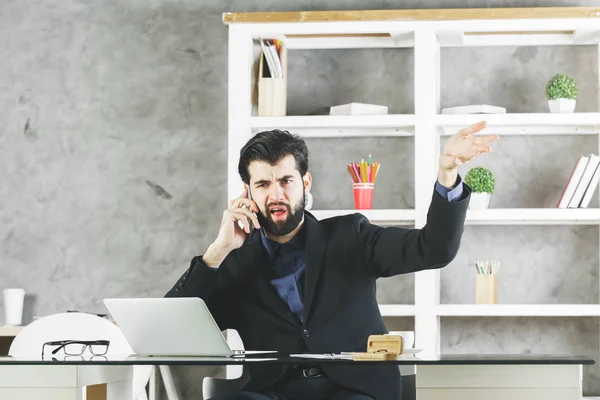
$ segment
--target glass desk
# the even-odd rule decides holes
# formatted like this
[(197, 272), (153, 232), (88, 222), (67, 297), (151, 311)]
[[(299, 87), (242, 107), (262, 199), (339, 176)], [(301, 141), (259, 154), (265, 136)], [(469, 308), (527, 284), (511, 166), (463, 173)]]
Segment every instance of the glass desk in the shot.
[(243, 365), (248, 363), (277, 364), (282, 366), (297, 365), (353, 365), (359, 366), (380, 365), (414, 366), (416, 370), (416, 395), (418, 400), (468, 400), (472, 399), (551, 400), (580, 400), (582, 395), (582, 366), (596, 363), (587, 356), (515, 355), (443, 355), (432, 358), (412, 356), (402, 356), (395, 360), (385, 361), (355, 361), (351, 359), (319, 359), (294, 357), (287, 355), (262, 355), (241, 357), (175, 357), (130, 355), (101, 357), (57, 357), (53, 359), (0, 357), (0, 398), (25, 400), (43, 398), (47, 400), (81, 400), (82, 386), (107, 384), (105, 399), (131, 399), (133, 367), (139, 365), (193, 366), (198, 365)]
[(322, 358), (307, 358), (285, 355), (258, 354), (241, 357), (237, 356), (231, 357), (166, 356), (143, 356), (139, 355), (107, 356), (68, 356), (36, 358), (16, 358), (8, 356), (0, 356), (0, 366), (37, 365), (49, 366), (54, 365), (103, 365), (122, 366), (145, 365), (167, 365), (171, 366), (182, 365), (205, 365), (215, 366), (238, 365), (251, 362), (265, 364), (296, 365), (311, 365), (315, 364), (324, 365), (432, 365), (588, 365), (596, 364), (594, 360), (586, 356), (561, 356), (526, 354), (518, 355), (476, 355), (472, 354), (450, 355), (442, 355), (438, 357), (426, 358), (414, 356), (401, 356), (395, 360), (379, 361), (357, 361), (347, 358), (330, 358), (326, 355)]

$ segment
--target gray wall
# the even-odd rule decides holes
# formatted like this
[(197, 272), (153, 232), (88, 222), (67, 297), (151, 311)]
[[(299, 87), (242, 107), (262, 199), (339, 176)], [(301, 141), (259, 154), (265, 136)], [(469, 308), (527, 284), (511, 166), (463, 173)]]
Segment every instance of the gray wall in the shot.
[[(268, 11), (364, 8), (361, 1), (132, 1), (61, 1), (1, 0), (0, 9), (0, 193), (5, 200), (0, 204), (0, 288), (20, 286), (28, 291), (26, 319), (72, 309), (103, 313), (102, 298), (117, 296), (162, 296), (187, 266), (191, 257), (202, 252), (217, 234), (222, 206), (226, 203), (227, 28), (220, 23), (222, 11)], [(498, 258), (504, 262), (500, 277), (500, 301), (527, 303), (598, 303), (598, 227), (557, 227), (467, 227), (459, 256), (442, 273), (442, 303), (470, 303), (474, 300), (472, 264), (477, 259)], [(597, 61), (594, 47), (444, 49), (442, 53), (442, 106), (477, 102), (501, 105), (513, 112), (546, 112), (543, 90), (546, 81), (557, 72), (572, 73), (581, 85), (577, 111), (597, 111)], [(389, 104), (391, 113), (413, 112), (413, 51), (405, 49), (383, 50), (294, 51), (290, 53), (289, 114), (311, 113), (347, 100)], [(492, 200), (492, 207), (554, 207), (577, 155), (599, 151), (595, 136), (502, 138), (478, 163), (490, 167), (496, 175), (498, 189)], [(583, 353), (598, 358), (598, 318), (442, 318), (443, 350), (447, 352), (526, 352)], [(374, 207), (414, 207), (413, 139), (396, 139), (308, 140), (314, 177), (315, 208), (352, 207), (350, 196), (335, 184), (349, 180), (339, 165), (370, 151), (384, 164)], [(470, 7), (598, 5), (595, 1), (430, 1), (426, 7)], [(381, 281), (378, 296), (381, 302), (413, 303), (412, 275)], [(201, 398), (201, 376), (215, 371), (198, 368), (175, 368), (176, 378), (185, 399)], [(586, 367), (584, 385), (586, 395), (600, 395), (599, 367)], [(421, 1), (371, 1), (368, 8), (423, 8)], [(388, 319), (391, 329), (413, 329), (411, 318)]]

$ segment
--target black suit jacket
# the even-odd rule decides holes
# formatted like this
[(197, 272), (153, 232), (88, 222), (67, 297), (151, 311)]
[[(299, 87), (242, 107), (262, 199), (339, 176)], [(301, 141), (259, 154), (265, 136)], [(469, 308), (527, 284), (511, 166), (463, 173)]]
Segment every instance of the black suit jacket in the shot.
[[(317, 221), (309, 212), (305, 212), (306, 244), (305, 250), (306, 258), (304, 306), (304, 320), (302, 324), (279, 297), (263, 274), (269, 265), (268, 255), (260, 239), (260, 232), (254, 231), (240, 248), (230, 253), (217, 270), (207, 267), (200, 256), (193, 258), (190, 267), (168, 293), (167, 297), (200, 297), (206, 302), (221, 330), (232, 328), (239, 332), (247, 350), (277, 350), (282, 353), (301, 353), (307, 348), (314, 353), (334, 353), (366, 350), (368, 335), (388, 333), (376, 301), (376, 282), (378, 278), (443, 267), (450, 263), (458, 252), (471, 189), (465, 184), (463, 196), (458, 202), (449, 202), (434, 191), (425, 226), (421, 229), (391, 227), (383, 228), (372, 224), (360, 213)], [(323, 370), (333, 380), (346, 387), (363, 392), (379, 400), (399, 399), (401, 390), (400, 376), (397, 366), (324, 366)], [(268, 388), (283, 377), (285, 373), (283, 366), (248, 364), (249, 380), (243, 389), (252, 391)]]

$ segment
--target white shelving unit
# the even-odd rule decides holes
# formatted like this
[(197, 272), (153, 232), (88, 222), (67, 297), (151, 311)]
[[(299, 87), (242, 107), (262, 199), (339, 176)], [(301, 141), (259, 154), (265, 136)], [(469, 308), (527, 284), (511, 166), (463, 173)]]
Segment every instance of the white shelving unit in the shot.
[[(383, 225), (424, 226), (430, 202), (432, 185), (437, 175), (437, 163), (441, 138), (482, 119), (488, 121), (488, 128), (483, 134), (490, 132), (506, 135), (537, 135), (600, 134), (600, 112), (565, 114), (536, 113), (481, 115), (440, 115), (440, 51), (442, 47), (473, 46), (507, 46), (598, 45), (600, 37), (600, 8), (576, 7), (571, 8), (459, 9), (437, 10), (376, 10), (282, 13), (225, 13), (222, 20), (229, 25), (229, 109), (228, 198), (238, 197), (241, 184), (237, 171), (239, 148), (256, 132), (273, 128), (286, 129), (303, 137), (336, 138), (350, 137), (409, 136), (414, 137), (415, 183), (415, 208), (408, 210), (371, 210), (363, 212), (372, 222)], [(377, 116), (301, 116), (257, 117), (252, 91), (258, 56), (255, 42), (259, 37), (276, 37), (283, 38), (291, 52), (295, 49), (386, 48), (410, 47), (414, 49), (414, 114)], [(440, 346), (440, 317), (493, 316), (550, 316), (565, 317), (600, 316), (600, 304), (563, 304), (465, 305), (440, 304), (440, 270), (418, 272), (415, 276), (415, 305), (379, 305), (383, 316), (415, 317), (416, 347), (423, 348), (425, 356), (438, 355)], [(466, 223), (481, 225), (568, 225), (577, 224), (600, 225), (600, 209), (516, 209), (468, 210)], [(314, 215), (321, 219), (355, 212), (355, 210), (313, 210)], [(599, 82), (585, 82), (590, 86)]]

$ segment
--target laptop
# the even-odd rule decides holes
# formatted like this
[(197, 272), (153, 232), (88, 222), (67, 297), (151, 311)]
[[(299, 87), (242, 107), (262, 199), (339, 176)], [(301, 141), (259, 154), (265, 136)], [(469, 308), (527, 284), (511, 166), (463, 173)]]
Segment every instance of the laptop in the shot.
[(189, 356), (230, 357), (238, 355), (265, 353), (231, 349), (203, 300), (196, 297), (190, 298), (120, 298), (104, 299), (104, 304), (136, 354), (146, 356)]

